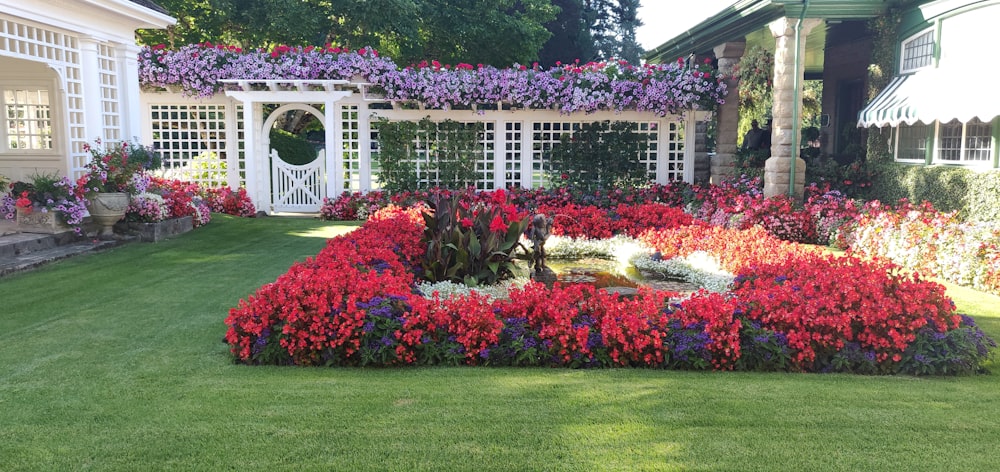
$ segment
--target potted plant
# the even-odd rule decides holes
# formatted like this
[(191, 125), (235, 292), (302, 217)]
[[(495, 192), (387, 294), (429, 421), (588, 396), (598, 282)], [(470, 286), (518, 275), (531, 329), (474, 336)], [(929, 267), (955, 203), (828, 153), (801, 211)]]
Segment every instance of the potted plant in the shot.
[(79, 233), (81, 224), (87, 213), (85, 202), (75, 191), (72, 181), (65, 177), (61, 178), (54, 174), (32, 175), (30, 182), (19, 181), (10, 184), (11, 197), (14, 201), (14, 209), (19, 230), (23, 232), (32, 232), (55, 233), (72, 229)]
[(127, 141), (103, 145), (98, 139), (95, 146), (85, 145), (85, 150), (91, 154), (91, 159), (85, 167), (85, 174), (76, 182), (80, 195), (85, 197), (88, 202), (87, 206), (94, 221), (100, 225), (99, 237), (106, 238), (113, 236), (113, 225), (124, 217), (129, 203), (129, 194), (138, 194), (145, 191), (150, 178), (147, 172), (160, 168), (161, 159), (158, 153), (150, 147)]

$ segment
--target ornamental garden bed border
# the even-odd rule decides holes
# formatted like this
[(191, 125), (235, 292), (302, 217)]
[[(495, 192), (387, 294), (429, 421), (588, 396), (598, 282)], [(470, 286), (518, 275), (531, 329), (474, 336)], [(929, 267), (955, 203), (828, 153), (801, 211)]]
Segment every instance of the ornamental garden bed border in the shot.
[(192, 216), (184, 216), (151, 223), (141, 222), (130, 222), (122, 221), (115, 224), (115, 231), (118, 233), (136, 236), (143, 242), (158, 242), (193, 230), (193, 220)]

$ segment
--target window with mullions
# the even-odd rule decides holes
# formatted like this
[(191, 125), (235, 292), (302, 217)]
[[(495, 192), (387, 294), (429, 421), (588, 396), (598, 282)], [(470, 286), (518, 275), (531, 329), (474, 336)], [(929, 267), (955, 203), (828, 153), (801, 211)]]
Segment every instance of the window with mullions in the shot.
[(993, 128), (991, 123), (981, 121), (977, 119), (964, 123), (954, 120), (947, 123), (939, 123), (937, 134), (937, 160), (942, 163), (969, 164), (975, 165), (992, 163), (994, 154)]
[(926, 158), (928, 145), (930, 126), (918, 122), (912, 125), (900, 124), (897, 130), (897, 154), (896, 156), (898, 160), (915, 160), (924, 161)]
[(902, 60), (900, 73), (910, 72), (925, 67), (929, 66), (933, 63), (935, 45), (934, 40), (934, 30), (930, 29), (911, 38), (902, 43)]
[(16, 89), (12, 88), (3, 90), (3, 102), (6, 136), (6, 151), (41, 150), (49, 150), (53, 149), (51, 108), (48, 91), (44, 89)]

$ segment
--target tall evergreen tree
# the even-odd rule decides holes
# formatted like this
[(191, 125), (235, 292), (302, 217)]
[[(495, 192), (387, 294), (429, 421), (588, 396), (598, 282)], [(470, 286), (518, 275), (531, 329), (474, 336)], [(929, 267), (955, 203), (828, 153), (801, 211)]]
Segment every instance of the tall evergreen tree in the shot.
[(578, 59), (584, 62), (594, 59), (594, 44), (590, 29), (590, 23), (585, 10), (584, 0), (553, 0), (552, 4), (560, 8), (560, 11), (554, 20), (545, 24), (546, 28), (552, 35), (539, 52), (539, 61), (542, 66), (547, 67), (554, 66), (557, 62), (570, 63)]
[(593, 40), (595, 52), (595, 58), (601, 60), (624, 59), (632, 63), (638, 63), (642, 50), (636, 40), (635, 31), (643, 23), (638, 19), (637, 12), (640, 5), (640, 0), (585, 0), (585, 14), (590, 23), (590, 30)]
[(636, 39), (636, 30), (644, 24), (638, 18), (638, 9), (640, 5), (640, 0), (618, 0), (617, 5), (614, 9), (615, 16), (617, 21), (617, 35), (619, 39), (619, 44), (618, 57), (627, 61), (633, 64), (638, 64), (640, 55), (644, 52)]

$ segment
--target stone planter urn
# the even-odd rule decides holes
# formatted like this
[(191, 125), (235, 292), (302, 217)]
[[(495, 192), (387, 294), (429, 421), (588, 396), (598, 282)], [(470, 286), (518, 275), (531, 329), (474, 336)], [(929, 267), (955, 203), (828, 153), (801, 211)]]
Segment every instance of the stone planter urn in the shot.
[(129, 194), (122, 192), (114, 192), (112, 193), (98, 193), (89, 198), (87, 203), (87, 207), (94, 222), (101, 226), (97, 237), (103, 239), (108, 239), (113, 238), (114, 233), (113, 226), (125, 216), (129, 201)]

